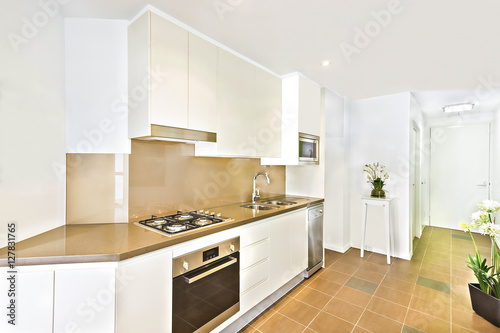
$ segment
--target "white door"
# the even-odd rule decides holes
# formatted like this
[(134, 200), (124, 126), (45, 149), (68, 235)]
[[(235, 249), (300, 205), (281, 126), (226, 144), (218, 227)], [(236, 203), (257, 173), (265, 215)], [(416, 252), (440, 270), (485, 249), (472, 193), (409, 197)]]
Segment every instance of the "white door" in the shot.
[(431, 128), (431, 160), (430, 183), (430, 225), (440, 227), (455, 229), (459, 228), (460, 222), (469, 220), (471, 213), (478, 210), (477, 204), (489, 197), (490, 133), (490, 124), (473, 124), (471, 125)]

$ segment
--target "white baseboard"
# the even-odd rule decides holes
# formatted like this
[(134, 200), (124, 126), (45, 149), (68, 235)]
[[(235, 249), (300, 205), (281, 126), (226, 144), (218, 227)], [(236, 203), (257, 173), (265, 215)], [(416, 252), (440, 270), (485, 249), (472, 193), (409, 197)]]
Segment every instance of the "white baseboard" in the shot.
[(325, 243), (324, 246), (324, 248), (330, 250), (338, 252), (345, 253), (350, 247), (351, 249), (351, 243), (349, 243), (344, 246), (343, 247), (339, 246), (329, 243)]

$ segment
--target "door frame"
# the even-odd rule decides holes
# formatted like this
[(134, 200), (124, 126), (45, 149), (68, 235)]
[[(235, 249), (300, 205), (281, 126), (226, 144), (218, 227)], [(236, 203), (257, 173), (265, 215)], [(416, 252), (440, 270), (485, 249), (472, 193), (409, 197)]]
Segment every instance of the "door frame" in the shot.
[[(422, 233), (422, 223), (421, 219), (422, 215), (421, 208), (422, 210), (421, 199), (421, 182), (422, 146), (422, 131), (420, 126), (413, 120), (410, 127), (410, 153), (409, 160), (410, 164), (409, 173), (409, 200), (410, 212), (409, 216), (410, 252), (413, 248), (413, 239), (416, 237), (420, 238)], [(416, 231), (414, 234), (414, 224), (416, 224)], [(415, 185), (415, 191), (413, 191), (413, 182)], [(413, 136), (413, 131), (415, 131), (415, 136)]]

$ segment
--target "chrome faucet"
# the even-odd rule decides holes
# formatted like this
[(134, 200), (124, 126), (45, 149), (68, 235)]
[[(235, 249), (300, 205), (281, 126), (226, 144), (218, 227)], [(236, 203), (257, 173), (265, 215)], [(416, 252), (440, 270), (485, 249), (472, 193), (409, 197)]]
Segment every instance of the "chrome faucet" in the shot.
[(270, 182), (270, 180), (267, 174), (267, 173), (258, 172), (254, 177), (253, 182), (253, 190), (252, 197), (252, 201), (254, 204), (256, 200), (260, 198), (260, 194), (258, 189), (256, 187), (256, 180), (259, 175), (264, 176), (265, 176), (267, 180), (267, 184), (271, 183)]

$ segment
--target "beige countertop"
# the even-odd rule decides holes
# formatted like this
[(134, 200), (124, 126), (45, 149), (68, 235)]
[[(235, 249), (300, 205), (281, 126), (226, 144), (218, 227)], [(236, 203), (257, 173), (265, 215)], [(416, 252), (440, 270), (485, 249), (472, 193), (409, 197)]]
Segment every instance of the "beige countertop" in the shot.
[[(70, 225), (62, 226), (17, 243), (15, 253), (16, 257), (15, 266), (31, 265), (104, 262), (114, 262), (126, 259), (211, 234), (298, 209), (324, 201), (325, 199), (285, 196), (298, 204), (287, 206), (282, 206), (278, 209), (258, 211), (240, 207), (243, 203), (234, 204), (212, 208), (224, 216), (231, 217), (234, 221), (220, 223), (171, 236), (163, 235), (132, 223), (81, 225)], [(0, 267), (7, 267), (7, 248), (0, 249)]]

